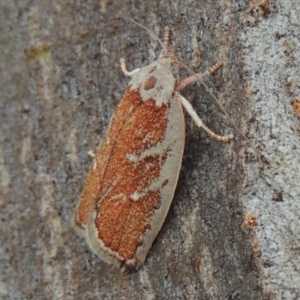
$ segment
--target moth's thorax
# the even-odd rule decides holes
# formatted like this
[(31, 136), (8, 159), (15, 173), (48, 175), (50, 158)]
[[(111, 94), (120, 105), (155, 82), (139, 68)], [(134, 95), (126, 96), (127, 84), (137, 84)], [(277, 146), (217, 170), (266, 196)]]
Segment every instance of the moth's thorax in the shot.
[(142, 101), (146, 101), (150, 99), (155, 100), (156, 105), (160, 107), (163, 104), (167, 104), (171, 99), (173, 93), (176, 80), (172, 73), (173, 69), (174, 61), (170, 58), (163, 58), (151, 64), (140, 69), (132, 78), (129, 84), (131, 90), (139, 90), (141, 97)]

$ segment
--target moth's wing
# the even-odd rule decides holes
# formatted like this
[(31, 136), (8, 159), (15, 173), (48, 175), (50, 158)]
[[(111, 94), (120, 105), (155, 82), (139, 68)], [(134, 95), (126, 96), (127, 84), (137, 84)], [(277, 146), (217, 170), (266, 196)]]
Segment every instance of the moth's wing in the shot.
[[(93, 170), (90, 172), (99, 172), (102, 179), (98, 181), (101, 186), (93, 196), (97, 203), (90, 215), (90, 220), (87, 228), (89, 245), (103, 260), (115, 264), (125, 263), (125, 268), (137, 268), (144, 262), (146, 255), (163, 223), (174, 195), (182, 160), (185, 136), (185, 124), (181, 104), (175, 99), (170, 99), (169, 103), (158, 106), (154, 100), (139, 103), (139, 93), (131, 91), (129, 95), (130, 99), (122, 99), (126, 102), (136, 103), (133, 110), (123, 119), (122, 126), (115, 126), (114, 120), (109, 131), (109, 142), (107, 136), (105, 146), (101, 146), (97, 157), (105, 153), (105, 163), (99, 165), (100, 171)], [(108, 151), (101, 149), (103, 147), (108, 148)]]

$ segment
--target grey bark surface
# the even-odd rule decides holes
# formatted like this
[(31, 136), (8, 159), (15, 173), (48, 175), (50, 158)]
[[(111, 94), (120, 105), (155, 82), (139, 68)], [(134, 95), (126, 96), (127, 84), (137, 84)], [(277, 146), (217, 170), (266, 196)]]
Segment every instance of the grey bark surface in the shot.
[[(1, 3), (0, 102), (1, 123), (0, 142), (0, 299), (11, 299), (300, 299), (299, 251), (300, 239), (299, 229), (299, 120), (292, 110), (292, 101), (299, 96), (299, 16), (299, 2), (278, 0), (270, 2), (271, 10), (261, 1), (161, 1), (101, 1), (27, 1)], [(145, 66), (156, 59), (161, 49), (159, 44), (144, 31), (129, 21), (118, 17), (126, 14), (146, 26), (161, 38), (166, 24), (172, 29), (171, 45), (175, 55), (194, 72), (204, 71), (221, 59), (225, 66), (204, 81), (221, 102), (232, 120), (248, 139), (238, 134), (202, 85), (196, 84), (182, 91), (206, 124), (217, 133), (235, 133), (235, 141), (226, 144), (213, 140), (195, 126), (190, 117), (186, 115), (186, 144), (181, 173), (169, 214), (141, 269), (127, 276), (101, 261), (89, 249), (85, 241), (75, 233), (72, 222), (75, 205), (79, 199), (87, 171), (92, 161), (87, 151), (96, 149), (129, 80), (120, 72), (119, 59), (125, 56), (129, 69)], [(188, 72), (182, 69), (181, 78), (188, 76)], [(197, 60), (200, 53), (201, 65)]]

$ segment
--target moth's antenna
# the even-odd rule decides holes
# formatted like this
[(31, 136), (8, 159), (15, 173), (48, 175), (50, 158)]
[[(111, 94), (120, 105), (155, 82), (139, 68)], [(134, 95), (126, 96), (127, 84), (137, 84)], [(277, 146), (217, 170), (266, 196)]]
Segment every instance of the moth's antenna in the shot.
[(157, 40), (160, 44), (162, 48), (163, 50), (164, 48), (164, 43), (160, 40), (158, 36), (151, 31), (151, 30), (144, 26), (140, 24), (131, 18), (127, 16), (124, 17), (128, 19), (132, 22), (141, 28), (147, 31), (151, 37), (155, 40)]

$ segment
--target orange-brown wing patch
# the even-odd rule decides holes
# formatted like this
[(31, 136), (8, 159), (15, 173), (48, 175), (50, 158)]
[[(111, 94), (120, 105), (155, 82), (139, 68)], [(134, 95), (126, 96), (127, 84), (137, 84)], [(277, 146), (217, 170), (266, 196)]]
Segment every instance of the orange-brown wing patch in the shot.
[[(152, 154), (150, 149), (160, 143), (165, 136), (167, 125), (167, 117), (168, 105), (156, 106), (155, 100), (142, 101), (138, 91), (132, 91), (128, 88), (116, 110), (107, 133), (103, 137), (94, 162), (89, 171), (78, 207), (75, 222), (77, 226), (83, 228), (87, 225), (91, 211), (96, 206), (97, 215), (96, 216), (95, 225), (98, 230), (98, 236), (106, 247), (117, 253), (126, 260), (132, 258), (140, 244), (140, 237), (149, 226), (147, 222), (161, 203), (161, 195), (159, 190), (146, 191), (152, 182), (159, 178), (161, 165), (165, 158), (154, 152)], [(134, 193), (138, 195), (138, 199), (131, 199)], [(145, 150), (149, 152), (145, 155), (143, 154)]]
[[(154, 100), (150, 100), (135, 106), (134, 110), (124, 121), (121, 128), (116, 133), (117, 128), (112, 125), (110, 132), (110, 147), (111, 151), (107, 159), (104, 174), (99, 193), (97, 207), (97, 213), (95, 224), (98, 231), (98, 237), (101, 239), (105, 246), (116, 252), (126, 260), (132, 258), (141, 242), (140, 237), (149, 226), (147, 222), (155, 211), (160, 206), (161, 200), (161, 195), (159, 190), (148, 190), (149, 186), (160, 177), (161, 161), (161, 156), (156, 152), (150, 150), (164, 139), (167, 126), (167, 121), (168, 105), (163, 105), (160, 107), (156, 106)], [(131, 92), (129, 101), (135, 103), (139, 97), (139, 92)], [(133, 199), (132, 194), (138, 195), (137, 199)]]

